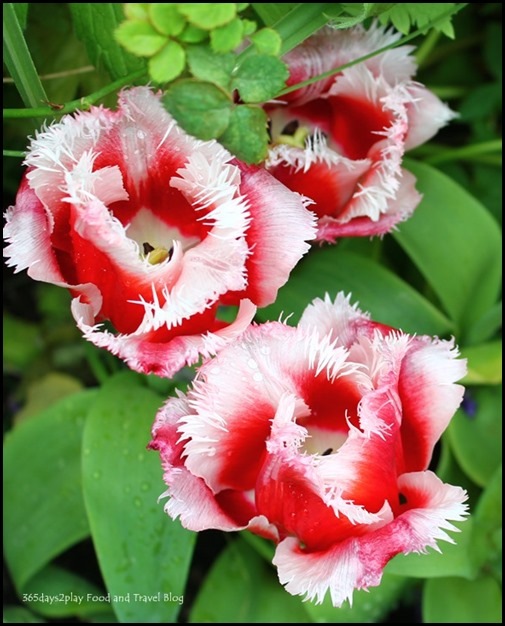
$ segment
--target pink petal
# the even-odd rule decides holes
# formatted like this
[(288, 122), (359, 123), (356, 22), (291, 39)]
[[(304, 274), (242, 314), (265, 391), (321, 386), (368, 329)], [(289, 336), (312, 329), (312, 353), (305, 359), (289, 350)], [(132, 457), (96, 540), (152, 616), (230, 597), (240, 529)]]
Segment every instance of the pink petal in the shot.
[(420, 337), (414, 341), (401, 366), (398, 389), (402, 404), (403, 419), (401, 432), (403, 447), (405, 454), (405, 471), (409, 472), (426, 469), (430, 462), (434, 446), (448, 425), (463, 397), (464, 387), (454, 383), (466, 374), (466, 360), (456, 358), (460, 354), (452, 341), (443, 341)]
[(94, 323), (95, 318), (91, 306), (75, 298), (72, 303), (72, 312), (80, 329), (86, 338), (97, 346), (107, 349), (124, 360), (134, 370), (145, 373), (155, 373), (160, 376), (171, 377), (184, 366), (196, 363), (202, 357), (207, 358), (214, 354), (243, 333), (251, 322), (256, 312), (256, 307), (248, 300), (242, 300), (235, 322), (221, 328), (213, 321), (206, 321), (201, 328), (195, 328), (192, 320), (175, 328), (170, 336), (166, 336), (163, 341), (152, 340), (149, 334), (145, 335), (133, 333), (128, 335), (115, 335), (107, 331), (101, 331)]
[(441, 540), (453, 542), (445, 530), (458, 531), (448, 520), (462, 521), (466, 514), (466, 493), (460, 488), (445, 484), (429, 471), (404, 475), (399, 481), (399, 485), (408, 502), (412, 496), (412, 506), (392, 522), (376, 530), (358, 537), (351, 537), (324, 551), (314, 552), (304, 551), (295, 537), (288, 537), (278, 545), (273, 562), (277, 566), (280, 581), (292, 595), (305, 595), (305, 600), (321, 603), (328, 590), (334, 607), (340, 607), (346, 599), (351, 603), (354, 589), (365, 589), (379, 584), (385, 564), (398, 553), (425, 552), (427, 547), (438, 549), (436, 541)]
[(405, 141), (405, 147), (408, 151), (430, 140), (440, 129), (457, 116), (448, 106), (441, 102), (438, 97), (421, 84), (414, 83), (409, 85), (408, 89), (411, 97), (411, 103), (407, 104), (409, 122), (408, 126), (408, 130)]
[[(284, 56), (290, 70), (288, 85), (294, 85), (350, 62), (397, 41), (401, 35), (381, 27), (376, 22), (366, 31), (361, 25), (353, 28), (337, 31), (330, 27), (325, 27)], [(363, 62), (375, 75), (383, 74), (391, 84), (410, 78), (414, 74), (416, 67), (414, 59), (409, 56), (413, 48), (409, 46), (401, 46)], [(299, 89), (284, 97), (287, 101), (301, 104), (319, 97), (327, 91), (334, 80), (333, 76)]]
[(263, 169), (251, 166), (242, 166), (241, 192), (247, 197), (251, 220), (246, 237), (251, 252), (246, 262), (248, 285), (237, 297), (248, 297), (261, 307), (272, 303), (276, 299), (278, 288), (286, 283), (293, 268), (310, 247), (307, 241), (314, 239), (316, 233), (314, 215), (305, 208), (301, 198), (292, 192)]
[(10, 207), (5, 214), (6, 222), (4, 229), (4, 237), (9, 244), (4, 250), (4, 254), (7, 258), (7, 265), (15, 268), (16, 273), (28, 268), (28, 274), (36, 280), (59, 283), (64, 281), (58, 266), (57, 260), (51, 247), (50, 236), (52, 228), (52, 221), (51, 214), (45, 210), (44, 206), (30, 188), (25, 174), (16, 197), (16, 207)]

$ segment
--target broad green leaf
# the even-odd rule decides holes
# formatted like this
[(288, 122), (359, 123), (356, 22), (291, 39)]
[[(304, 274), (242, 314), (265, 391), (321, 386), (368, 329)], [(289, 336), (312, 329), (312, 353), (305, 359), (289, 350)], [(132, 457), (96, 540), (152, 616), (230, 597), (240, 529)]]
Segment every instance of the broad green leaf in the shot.
[(247, 103), (256, 103), (265, 102), (273, 98), (285, 87), (285, 83), (289, 75), (289, 72), (286, 65), (279, 59), (269, 55), (258, 54), (249, 56), (242, 61), (235, 74), (233, 81), (233, 87), (238, 90), (243, 101)]
[(122, 372), (104, 385), (90, 411), (83, 439), (83, 483), (85, 500), (92, 536), (101, 570), (117, 617), (121, 623), (173, 623), (180, 609), (179, 598), (183, 592), (192, 552), (195, 536), (167, 517), (157, 499), (164, 490), (161, 467), (158, 454), (146, 451), (146, 446), (150, 439), (150, 430), (157, 410), (162, 403), (162, 397), (139, 385), (139, 379), (134, 373)]
[(8, 372), (19, 372), (28, 366), (43, 350), (43, 341), (37, 325), (15, 317), (4, 311), (3, 318), (3, 353), (4, 369)]
[(4, 516), (5, 554), (8, 566), (18, 591), (22, 590), (29, 579), (56, 556), (89, 535), (89, 527), (82, 497), (80, 454), (82, 435), (85, 418), (90, 405), (96, 395), (94, 391), (87, 390), (65, 398), (39, 415), (22, 422), (6, 436), (4, 451)]
[(208, 574), (192, 607), (189, 623), (310, 623), (305, 604), (300, 599), (287, 593), (279, 583), (273, 569), (252, 549), (241, 538), (234, 541), (223, 551)]
[(212, 47), (213, 52), (218, 54), (231, 52), (241, 44), (244, 34), (242, 22), (239, 18), (235, 18), (230, 22), (220, 27), (213, 30), (210, 35), (211, 49)]
[(174, 3), (149, 3), (149, 15), (153, 24), (158, 31), (167, 36), (176, 36), (182, 33), (186, 25), (186, 21), (179, 11)]
[(276, 56), (280, 53), (282, 41), (278, 33), (274, 30), (270, 28), (264, 28), (253, 34), (250, 38), (253, 44), (259, 53)]
[(151, 78), (158, 83), (162, 83), (171, 81), (178, 77), (184, 70), (186, 59), (185, 49), (176, 41), (170, 40), (158, 53), (149, 60), (148, 67)]
[(417, 187), (424, 197), (414, 214), (409, 220), (401, 224), (393, 235), (423, 274), (452, 318), (465, 330), (496, 302), (501, 283), (501, 237), (497, 224), (482, 205), (451, 179), (428, 165), (409, 161), (407, 165), (417, 178)]
[(228, 94), (211, 83), (188, 79), (181, 79), (170, 86), (163, 99), (164, 104), (168, 110), (188, 133), (205, 140), (218, 137), (224, 132), (229, 123), (231, 112), (232, 103)]
[(117, 41), (127, 50), (136, 56), (149, 57), (155, 55), (167, 42), (167, 38), (156, 31), (150, 23), (139, 21), (125, 21), (115, 30), (114, 35)]
[(268, 146), (267, 119), (265, 111), (258, 106), (250, 105), (238, 105), (233, 110), (230, 119), (229, 125), (225, 132), (220, 136), (220, 142), (231, 152), (240, 159), (248, 163), (258, 163), (262, 161), (266, 158)]
[(497, 582), (492, 577), (488, 576), (471, 581), (460, 578), (445, 578), (437, 580), (433, 579), (426, 581), (424, 588), (423, 601), (423, 623), (448, 623), (455, 624), (498, 623), (502, 623), (502, 612), (501, 589)]
[(84, 42), (91, 62), (97, 67), (104, 66), (112, 79), (117, 79), (145, 67), (145, 61), (130, 54), (123, 49), (113, 36), (114, 31), (124, 19), (122, 4), (118, 3), (69, 3), (77, 36)]
[(213, 54), (209, 47), (205, 45), (193, 45), (186, 48), (189, 67), (194, 77), (201, 80), (214, 83), (226, 89), (228, 88), (231, 80), (231, 75), (235, 65), (235, 54)]
[(462, 349), (461, 356), (468, 359), (468, 373), (462, 381), (464, 385), (500, 384), (502, 381), (502, 344), (501, 339), (493, 342), (468, 347)]
[(477, 344), (494, 336), (497, 331), (502, 327), (502, 303), (501, 301), (489, 309), (473, 324), (468, 333), (467, 340), (467, 344)]
[[(25, 586), (23, 590), (28, 606), (35, 611), (47, 617), (63, 618), (74, 616), (87, 616), (102, 611), (112, 612), (108, 603), (102, 599), (105, 594), (102, 590), (82, 577), (55, 565), (48, 565), (34, 576)], [(52, 598), (52, 602), (45, 601), (47, 597)]]
[(502, 571), (502, 469), (501, 464), (486, 488), (479, 501), (473, 517), (474, 521), (470, 547), (470, 554), (476, 566), (484, 572), (492, 572), (501, 584)]
[(470, 517), (467, 521), (452, 523), (462, 531), (460, 533), (448, 532), (455, 544), (442, 541), (438, 542), (440, 553), (429, 548), (427, 554), (399, 554), (391, 560), (388, 566), (388, 573), (417, 578), (437, 578), (449, 576), (459, 576), (470, 579), (475, 576), (475, 567), (470, 557), (469, 548), (472, 536), (473, 521)]
[(22, 607), (18, 606), (5, 606), (3, 610), (3, 623), (11, 623), (15, 624), (28, 623), (45, 623), (46, 621), (38, 616), (35, 615), (26, 609)]
[(501, 386), (497, 387), (491, 387), (473, 388), (467, 392), (466, 403), (468, 407), (466, 411), (462, 409), (458, 410), (447, 431), (455, 457), (462, 468), (474, 482), (481, 486), (485, 486), (492, 476), (501, 462), (502, 450), (502, 405)]
[(186, 17), (190, 23), (199, 28), (207, 30), (211, 30), (228, 23), (236, 16), (236, 7), (235, 3), (178, 3), (177, 7), (180, 13)]
[(376, 587), (370, 587), (368, 592), (361, 590), (354, 592), (351, 607), (347, 601), (339, 608), (333, 607), (329, 594), (327, 594), (322, 604), (305, 603), (306, 611), (315, 623), (374, 623), (381, 622), (384, 617), (396, 607), (409, 586), (413, 583), (407, 579), (391, 574), (386, 570), (383, 575), (380, 585)]
[[(471, 511), (481, 495), (481, 488), (477, 486), (463, 470), (457, 461), (453, 451), (447, 430), (442, 436), (440, 444), (441, 449), (440, 456), (436, 469), (436, 473), (443, 482), (462, 487), (468, 494), (468, 503)], [(453, 535), (457, 544), (459, 541), (459, 535)], [(471, 524), (473, 518), (468, 520)], [(445, 547), (444, 543), (441, 547)]]
[(14, 9), (16, 13), (20, 27), (24, 30), (26, 27), (28, 12), (29, 3), (13, 3)]
[(24, 419), (37, 414), (55, 404), (58, 400), (76, 393), (83, 389), (83, 384), (77, 379), (71, 376), (57, 372), (50, 372), (40, 379), (36, 380), (29, 385), (27, 391), (27, 397), (24, 406), (16, 414), (15, 418), (17, 423)]
[(307, 305), (316, 297), (323, 297), (327, 291), (333, 299), (338, 291), (352, 294), (352, 302), (359, 302), (360, 308), (371, 313), (373, 319), (410, 333), (444, 335), (452, 330), (451, 323), (432, 305), (410, 286), (388, 270), (369, 259), (353, 253), (342, 251), (337, 245), (320, 248), (313, 248), (294, 270), (285, 286), (280, 290), (275, 303), (257, 312), (261, 321), (278, 319), (281, 314), (287, 315), (294, 313), (289, 323), (296, 323)]
[(252, 3), (251, 5), (256, 13), (263, 21), (265, 25), (269, 26), (277, 22), (289, 13), (295, 8), (300, 6), (301, 3)]
[(3, 60), (15, 84), (26, 107), (38, 107), (47, 100), (47, 98), (25, 40), (15, 7), (13, 3), (4, 3), (3, 8)]

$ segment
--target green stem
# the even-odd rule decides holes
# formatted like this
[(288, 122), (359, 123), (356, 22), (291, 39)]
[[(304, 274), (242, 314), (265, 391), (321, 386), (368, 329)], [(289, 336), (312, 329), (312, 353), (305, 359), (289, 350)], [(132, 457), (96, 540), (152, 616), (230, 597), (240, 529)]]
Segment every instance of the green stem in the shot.
[(319, 81), (327, 78), (339, 73), (348, 68), (356, 65), (396, 47), (403, 45), (420, 35), (421, 35), (441, 21), (450, 16), (456, 14), (469, 3), (459, 3), (452, 9), (438, 16), (438, 18), (432, 21), (421, 28), (402, 38), (392, 44), (387, 45), (359, 58), (333, 69), (307, 80), (291, 86), (281, 91), (276, 97), (277, 98)]
[(62, 115), (73, 112), (77, 110), (87, 110), (98, 101), (108, 95), (138, 79), (146, 75), (146, 70), (142, 69), (134, 72), (111, 83), (91, 94), (85, 97), (70, 102), (57, 109), (48, 106), (29, 109), (3, 109), (3, 118), (19, 118), (42, 117)]
[(472, 160), (476, 157), (480, 157), (484, 155), (489, 155), (497, 152), (501, 152), (502, 148), (502, 142), (501, 138), (496, 140), (493, 140), (447, 150), (426, 158), (426, 162), (432, 165), (455, 160)]
[(432, 30), (427, 36), (419, 47), (415, 55), (419, 68), (421, 68), (433, 50), (437, 43), (441, 35), (440, 31), (436, 30)]
[(109, 379), (110, 375), (106, 368), (101, 360), (99, 351), (92, 344), (85, 342), (84, 345), (85, 349), (86, 359), (93, 374), (98, 383), (103, 384)]
[(15, 83), (21, 97), (26, 106), (34, 107), (48, 99), (45, 92), (32, 59), (16, 14), (13, 3), (5, 3), (3, 11), (3, 45), (4, 61)]
[(24, 158), (26, 154), (26, 153), (22, 151), (10, 150), (5, 150), (4, 148), (3, 152), (3, 156), (5, 157)]

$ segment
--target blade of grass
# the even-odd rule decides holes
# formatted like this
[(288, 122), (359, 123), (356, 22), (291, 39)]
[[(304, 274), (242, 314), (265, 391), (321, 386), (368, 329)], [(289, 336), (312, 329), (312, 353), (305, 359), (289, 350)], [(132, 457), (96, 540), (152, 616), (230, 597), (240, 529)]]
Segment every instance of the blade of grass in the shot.
[(272, 28), (278, 32), (282, 39), (281, 55), (285, 54), (322, 27), (328, 22), (328, 18), (324, 15), (324, 11), (332, 4), (326, 3), (301, 3), (278, 21), (272, 25)]
[(3, 47), (4, 61), (8, 70), (15, 82), (17, 88), (24, 103), (28, 107), (36, 107), (48, 99), (47, 98), (26, 43), (13, 3), (5, 3), (3, 13)]

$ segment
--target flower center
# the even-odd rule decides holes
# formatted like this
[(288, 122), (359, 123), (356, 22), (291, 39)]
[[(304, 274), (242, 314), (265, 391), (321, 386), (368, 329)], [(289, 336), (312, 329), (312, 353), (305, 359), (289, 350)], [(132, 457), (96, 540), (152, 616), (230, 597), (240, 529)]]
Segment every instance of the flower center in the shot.
[(274, 139), (277, 144), (286, 144), (294, 147), (305, 148), (306, 140), (311, 133), (310, 129), (305, 126), (301, 126), (297, 120), (294, 120), (286, 125), (282, 132), (278, 137)]
[(307, 429), (309, 434), (302, 447), (302, 451), (312, 455), (328, 456), (337, 452), (347, 439), (347, 434), (340, 431), (335, 431), (315, 426), (309, 427)]
[(200, 242), (200, 238), (196, 236), (190, 237), (185, 236), (175, 227), (168, 225), (147, 208), (142, 208), (135, 215), (127, 227), (127, 236), (138, 244), (140, 252), (141, 259), (146, 259), (150, 265), (156, 265), (172, 258), (173, 250), (176, 241), (180, 244), (184, 252), (191, 248)]

